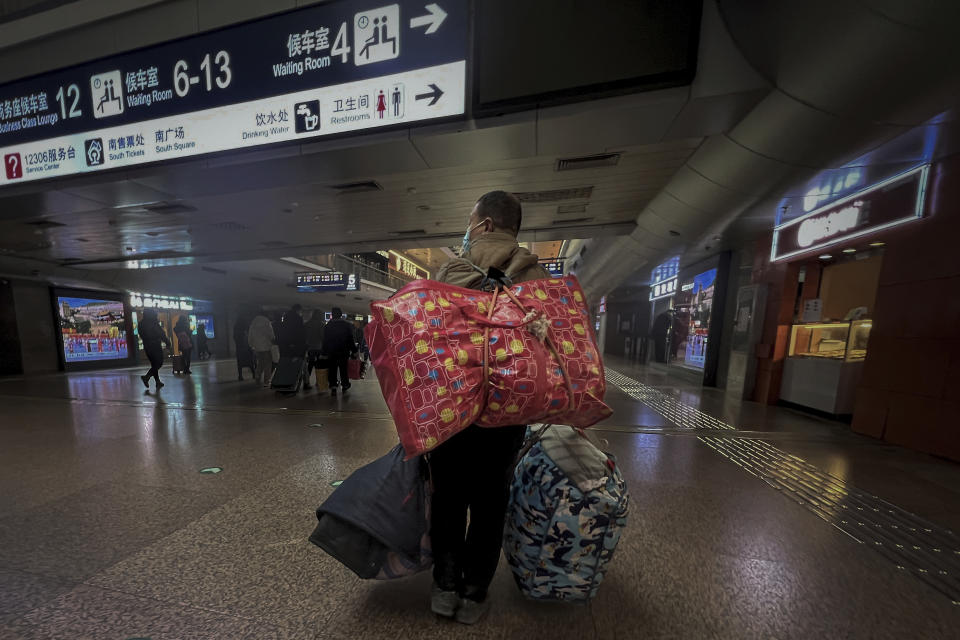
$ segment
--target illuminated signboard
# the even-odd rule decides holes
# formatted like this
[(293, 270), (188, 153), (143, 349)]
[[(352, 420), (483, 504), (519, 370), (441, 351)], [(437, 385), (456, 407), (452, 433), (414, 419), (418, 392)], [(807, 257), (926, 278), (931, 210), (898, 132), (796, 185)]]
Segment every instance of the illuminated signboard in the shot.
[(390, 268), (414, 279), (427, 279), (431, 276), (428, 271), (395, 251), (392, 250), (388, 252), (390, 259)]
[(296, 274), (296, 286), (298, 292), (309, 293), (328, 291), (347, 291), (348, 279), (347, 275), (341, 272), (330, 271), (322, 272), (311, 271), (313, 272), (301, 272)]
[(553, 258), (555, 259), (544, 260), (540, 260), (539, 263), (552, 277), (563, 277), (564, 273), (564, 267), (565, 259), (561, 258)]
[(439, 0), (435, 3), (407, 0), (386, 4), (371, 0), (340, 0), (300, 9), (11, 83), (0, 88), (0, 151), (4, 164), (0, 185), (30, 181), (356, 131), (462, 115), (465, 111), (466, 58), (468, 42), (468, 0)]
[(650, 289), (649, 300), (652, 301), (672, 296), (676, 293), (678, 281), (677, 277), (675, 276), (668, 280), (651, 285)]
[(345, 290), (348, 291), (360, 291), (360, 279), (358, 275), (352, 273), (347, 275), (346, 287)]
[(921, 218), (923, 214), (926, 187), (929, 173), (929, 165), (923, 165), (899, 174), (778, 226), (774, 228), (771, 261), (783, 260), (799, 255), (820, 250), (826, 247)]
[(129, 299), (131, 307), (138, 308), (149, 308), (190, 311), (194, 309), (194, 301), (189, 297), (168, 296), (152, 294), (131, 293)]
[(676, 256), (659, 265), (651, 271), (651, 285), (650, 289), (649, 300), (652, 301), (673, 296), (676, 292), (678, 283), (679, 265), (680, 256)]

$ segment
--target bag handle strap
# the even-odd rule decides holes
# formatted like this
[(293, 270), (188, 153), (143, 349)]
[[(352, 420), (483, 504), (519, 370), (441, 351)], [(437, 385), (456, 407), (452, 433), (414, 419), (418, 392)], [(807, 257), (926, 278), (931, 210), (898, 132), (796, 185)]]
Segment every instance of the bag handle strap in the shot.
[[(489, 322), (484, 329), (482, 355), (483, 379), (480, 410), (479, 415), (485, 410), (487, 402), (487, 389), (489, 385), (490, 339), (490, 328), (499, 326), (491, 321), (499, 295), (503, 293), (525, 313), (524, 321), (519, 324), (503, 325), (504, 327), (517, 328), (528, 325), (540, 317), (536, 310), (526, 308), (509, 287), (498, 286), (494, 288), (485, 319)], [(545, 332), (541, 339), (551, 354), (562, 374), (568, 396), (569, 406), (573, 407), (575, 403), (575, 396), (571, 379), (549, 334)]]
[(552, 423), (544, 425), (525, 440), (517, 455), (512, 468), (516, 468), (522, 460), (537, 443), (543, 438), (546, 433), (553, 425)]

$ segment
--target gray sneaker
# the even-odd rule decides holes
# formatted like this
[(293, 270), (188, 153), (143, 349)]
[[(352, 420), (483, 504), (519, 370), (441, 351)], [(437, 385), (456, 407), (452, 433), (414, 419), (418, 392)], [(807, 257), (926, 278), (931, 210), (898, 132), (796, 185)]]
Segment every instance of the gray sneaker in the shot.
[(431, 602), (431, 609), (433, 613), (445, 617), (452, 618), (457, 614), (457, 610), (460, 604), (460, 598), (456, 591), (445, 591), (434, 585), (432, 589)]
[(490, 607), (489, 601), (478, 602), (464, 597), (460, 602), (460, 606), (456, 613), (456, 621), (463, 624), (472, 625), (476, 623), (489, 611)]

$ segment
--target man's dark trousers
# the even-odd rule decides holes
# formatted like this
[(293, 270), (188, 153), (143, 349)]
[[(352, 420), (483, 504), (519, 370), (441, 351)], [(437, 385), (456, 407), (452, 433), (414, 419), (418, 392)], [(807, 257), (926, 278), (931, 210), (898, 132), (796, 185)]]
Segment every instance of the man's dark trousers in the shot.
[[(434, 581), (442, 590), (455, 591), (475, 601), (484, 601), (499, 562), (505, 516), (509, 494), (509, 485), (516, 456), (524, 440), (526, 426), (487, 428), (472, 425), (441, 445), (428, 455), (433, 482), (431, 540), (434, 557)], [(470, 513), (470, 525), (467, 531), (468, 508)]]
[(328, 380), (330, 388), (333, 389), (339, 385), (346, 389), (351, 386), (348, 375), (348, 364), (349, 354), (328, 355)]

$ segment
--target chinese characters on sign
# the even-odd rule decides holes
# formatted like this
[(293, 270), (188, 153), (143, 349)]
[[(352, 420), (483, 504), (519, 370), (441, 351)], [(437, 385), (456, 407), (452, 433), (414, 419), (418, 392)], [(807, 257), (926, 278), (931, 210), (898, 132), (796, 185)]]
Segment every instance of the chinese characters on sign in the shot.
[(389, 251), (390, 259), (390, 269), (391, 269), (411, 278), (418, 279), (427, 279), (431, 276), (428, 271), (395, 251)]
[(127, 72), (125, 77), (126, 91), (130, 94), (150, 88), (154, 88), (159, 86), (158, 67), (151, 67), (146, 70), (142, 69)]
[(309, 293), (324, 291), (339, 291), (348, 290), (348, 276), (342, 272), (328, 271), (326, 272), (301, 272), (296, 274), (296, 284), (298, 292)]
[(320, 27), (315, 30), (307, 30), (301, 33), (295, 33), (289, 34), (287, 39), (288, 57), (292, 58), (303, 55), (309, 55), (315, 51), (319, 52), (330, 48), (329, 36), (331, 31), (326, 27)]
[(43, 74), (0, 87), (0, 153), (6, 165), (0, 175), (0, 185), (148, 163), (396, 125), (461, 116), (465, 113), (469, 11), (468, 0), (442, 0), (425, 4), (420, 0), (399, 0), (374, 8), (359, 0), (344, 0), (319, 4)]
[(873, 234), (893, 226), (921, 218), (924, 214), (925, 195), (930, 165), (922, 165), (891, 177), (825, 206), (813, 210), (774, 228), (771, 260), (776, 261), (819, 250), (869, 234)]
[(48, 101), (46, 92), (42, 92), (16, 98), (3, 100), (0, 104), (0, 120), (8, 120), (47, 111), (48, 109)]

